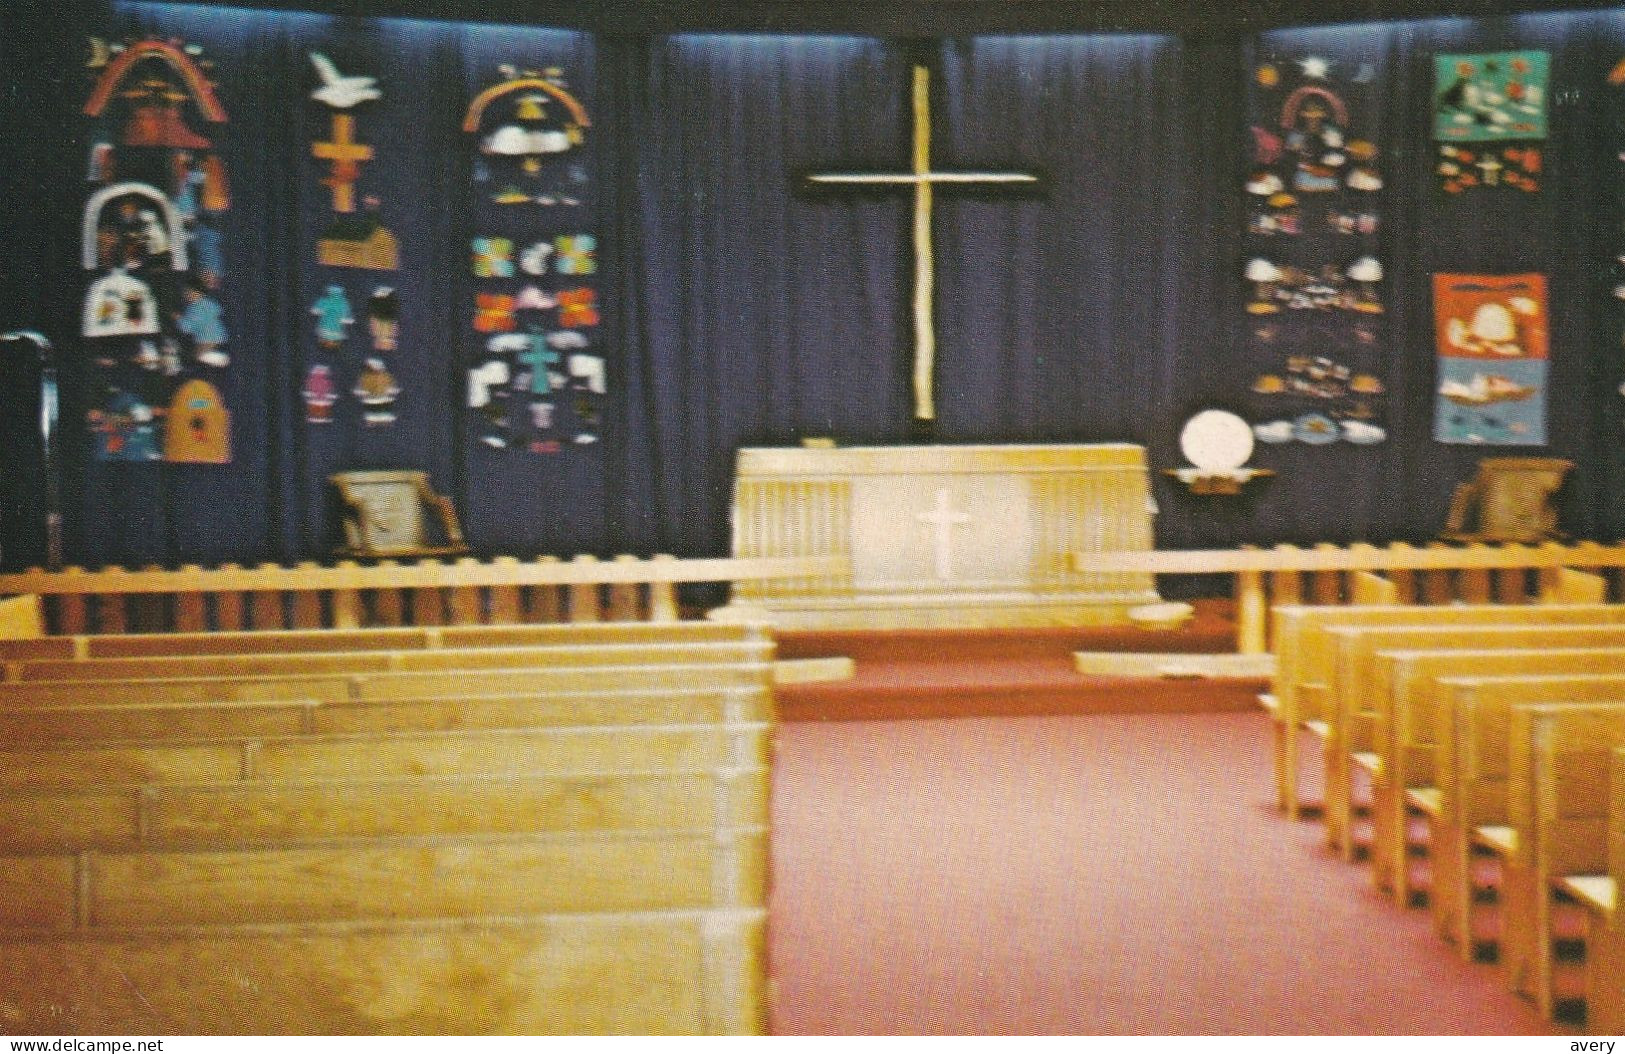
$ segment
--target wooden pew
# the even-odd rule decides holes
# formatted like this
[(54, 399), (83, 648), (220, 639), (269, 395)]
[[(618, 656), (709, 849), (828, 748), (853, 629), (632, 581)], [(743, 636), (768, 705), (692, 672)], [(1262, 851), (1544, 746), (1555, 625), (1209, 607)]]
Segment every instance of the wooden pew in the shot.
[[(1299, 814), (1297, 791), (1300, 764), (1299, 729), (1308, 727), (1324, 737), (1334, 716), (1328, 712), (1329, 700), (1325, 687), (1331, 683), (1335, 658), (1326, 630), (1331, 626), (1356, 626), (1603, 623), (1625, 620), (1625, 605), (1475, 605), (1430, 608), (1408, 605), (1351, 608), (1339, 606), (1277, 605), (1273, 610), (1273, 630), (1278, 666), (1271, 699), (1266, 704), (1275, 718), (1277, 787), (1281, 806), (1294, 820)], [(1304, 686), (1323, 686), (1305, 693)]]
[[(496, 632), (452, 644), (437, 631), (381, 653), (376, 638), (345, 651), (302, 640), (288, 650), (95, 657), (90, 641), (69, 660), (15, 658), (26, 681), (0, 685), (0, 721), (49, 740), (0, 747), (0, 840), (14, 839), (0, 869), (0, 986), (9, 1025), (41, 1010), (57, 1029), (100, 1020), (123, 1032), (137, 1019), (198, 1022), (190, 1031), (309, 1031), (312, 1001), (334, 1022), (326, 1031), (469, 1031), (444, 1021), (479, 1021), (481, 1031), (614, 1030), (640, 1013), (657, 1023), (646, 1031), (759, 1031), (763, 1025), (767, 723), (771, 713), (769, 641), (741, 639), (738, 627), (705, 627), (705, 638), (664, 645), (643, 634), (585, 644)], [(224, 966), (260, 989), (223, 1007), (207, 981), (189, 976), (139, 992), (140, 1008), (86, 999), (85, 977), (155, 978), (173, 956)], [(540, 995), (514, 999), (505, 977), (447, 974), (442, 963), (500, 931), (495, 960), (521, 941), (528, 957), (502, 968), (524, 974)], [(514, 725), (494, 730), (325, 734), (325, 729), (395, 727)], [(97, 739), (119, 722), (176, 737), (169, 741)], [(401, 995), (380, 1019), (367, 993), (384, 975)], [(279, 941), (298, 968), (243, 959)], [(664, 943), (660, 953), (622, 947), (622, 931)], [(625, 997), (605, 980), (623, 975), (653, 995)], [(72, 912), (66, 929), (41, 935), (65, 902)], [(258, 1000), (263, 989), (276, 989), (300, 1014)], [(399, 948), (404, 966), (371, 959), (383, 945)], [(440, 989), (461, 987), (461, 1002), (447, 1010)], [(238, 721), (247, 734), (199, 737)], [(17, 960), (36, 964), (40, 977), (8, 969)], [(579, 718), (599, 725), (530, 728)], [(301, 734), (265, 735), (296, 720)], [(410, 949), (427, 941), (430, 959), (419, 962)], [(620, 715), (639, 726), (601, 724)]]
[(0, 661), (11, 662), (36, 659), (125, 658), (148, 656), (238, 655), (346, 651), (396, 651), (449, 648), (524, 647), (562, 645), (664, 643), (718, 643), (769, 639), (765, 626), (708, 622), (658, 623), (603, 623), (579, 625), (559, 624), (380, 628), (337, 630), (277, 630), (60, 636), (18, 640), (0, 639)]
[(632, 666), (705, 666), (772, 661), (773, 645), (766, 641), (664, 643), (600, 644), (373, 651), (310, 652), (301, 654), (272, 654), (138, 657), (24, 661), (7, 664), (8, 682), (114, 680), (207, 677), (242, 677), (545, 668)]
[(0, 787), (15, 788), (113, 785), (147, 783), (229, 783), (241, 780), (293, 781), (350, 779), (360, 772), (378, 778), (476, 773), (573, 772), (707, 768), (723, 765), (741, 768), (766, 768), (770, 725), (743, 722), (729, 725), (621, 726), (486, 729), (469, 731), (235, 738), (187, 741), (115, 741), (0, 745)]
[(754, 906), (755, 891), (765, 887), (766, 828), (705, 828), (701, 829), (343, 838), (197, 849), (150, 847), (0, 857), (0, 883), (10, 887), (0, 899), (0, 929), (64, 934), (116, 929), (231, 924), (272, 924), (356, 920), (650, 911)]
[(459, 694), (467, 697), (669, 690), (695, 688), (759, 687), (771, 671), (768, 663), (739, 663), (713, 666), (696, 665), (518, 669), (441, 672), (168, 678), (143, 678), (123, 680), (0, 682), (0, 707), (105, 704), (125, 702), (240, 702), (300, 699), (323, 702), (357, 699), (402, 699)]
[(116, 929), (62, 935), (23, 931), (0, 931), (0, 987), (10, 1003), (6, 1029), (23, 1034), (543, 1034), (552, 1033), (691, 1034), (763, 1032), (766, 1024), (765, 910), (753, 908), (593, 915), (579, 914), (427, 920), (369, 919), (327, 923)]
[(1457, 946), (1464, 959), (1473, 957), (1475, 946), (1472, 927), (1472, 862), (1475, 844), (1498, 844), (1502, 839), (1493, 834), (1486, 840), (1482, 828), (1508, 828), (1506, 783), (1511, 707), (1546, 702), (1607, 702), (1625, 700), (1625, 673), (1610, 675), (1574, 674), (1446, 677), (1439, 679), (1437, 789), (1437, 814), (1430, 823), (1431, 906), (1439, 933)]
[(1610, 885), (1600, 886), (1582, 899), (1592, 917), (1587, 939), (1586, 972), (1587, 1022), (1589, 1031), (1604, 1035), (1625, 1035), (1625, 926), (1619, 906), (1625, 890), (1625, 749), (1616, 749), (1613, 754), (1610, 770), (1610, 802), (1608, 814), (1608, 865)]
[(1378, 759), (1379, 720), (1385, 720), (1388, 697), (1371, 682), (1376, 652), (1387, 649), (1444, 650), (1612, 647), (1625, 644), (1625, 624), (1603, 624), (1428, 626), (1400, 627), (1330, 627), (1326, 631), (1335, 654), (1333, 683), (1326, 693), (1333, 698), (1326, 708), (1331, 717), (1326, 738), (1326, 821), (1329, 841), (1338, 847), (1346, 859), (1353, 859), (1352, 798), (1353, 764), (1361, 764), (1369, 770)]
[(114, 739), (166, 739), (172, 741), (223, 737), (581, 725), (682, 724), (770, 720), (773, 716), (772, 696), (766, 688), (696, 688), (692, 689), (613, 691), (526, 695), (458, 696), (317, 702), (306, 700), (252, 702), (126, 703), (0, 707), (0, 743), (23, 741), (86, 741)]
[(30, 594), (0, 598), (0, 640), (13, 639), (40, 638), (45, 632), (44, 612), (38, 596)]
[[(1611, 629), (1595, 635), (1567, 627), (1554, 631), (1525, 629), (1503, 634), (1497, 630), (1454, 637), (1439, 631), (1422, 650), (1381, 651), (1373, 655), (1371, 686), (1375, 758), (1373, 786), (1373, 876), (1379, 887), (1391, 887), (1400, 905), (1410, 903), (1409, 856), (1406, 833), (1411, 792), (1436, 789), (1443, 700), (1440, 677), (1527, 674), (1583, 674), (1611, 670), (1625, 671), (1625, 636), (1617, 648), (1608, 643), (1616, 635)], [(1417, 798), (1422, 812), (1431, 811), (1431, 794)], [(1492, 650), (1478, 650), (1478, 646), (1493, 644)], [(1546, 647), (1558, 643), (1575, 647)], [(1421, 642), (1413, 636), (1406, 645)]]
[(1506, 894), (1503, 918), (1502, 954), (1510, 986), (1533, 996), (1543, 1015), (1551, 1017), (1554, 1007), (1551, 913), (1557, 880), (1570, 875), (1609, 876), (1608, 827), (1609, 768), (1614, 750), (1625, 745), (1625, 703), (1565, 704), (1518, 706), (1511, 711), (1508, 783), (1508, 811), (1515, 842), (1503, 883)]
[(146, 847), (189, 848), (418, 835), (689, 831), (707, 828), (742, 829), (763, 824), (767, 816), (765, 769), (722, 766), (715, 768), (459, 775), (334, 781), (92, 785), (0, 789), (0, 854), (129, 850)]

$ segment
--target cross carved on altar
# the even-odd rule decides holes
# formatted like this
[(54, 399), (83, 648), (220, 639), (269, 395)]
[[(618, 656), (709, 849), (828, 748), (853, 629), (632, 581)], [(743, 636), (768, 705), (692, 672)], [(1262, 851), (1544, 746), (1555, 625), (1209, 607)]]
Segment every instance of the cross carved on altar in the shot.
[(354, 141), (354, 116), (335, 112), (332, 116), (332, 133), (330, 141), (313, 143), (311, 152), (314, 157), (331, 162), (330, 176), (323, 181), (332, 191), (334, 212), (351, 213), (355, 211), (354, 185), (359, 176), (360, 164), (374, 158), (373, 147)]
[(1040, 179), (1035, 173), (1014, 171), (952, 171), (932, 169), (930, 158), (930, 136), (929, 71), (923, 64), (912, 69), (912, 162), (910, 172), (835, 172), (810, 174), (807, 181), (822, 186), (889, 187), (912, 187), (914, 198), (913, 223), (914, 274), (913, 311), (915, 353), (913, 368), (913, 386), (916, 420), (928, 422), (936, 418), (934, 387), (935, 349), (934, 306), (934, 261), (932, 231), (933, 187), (939, 184), (952, 187), (1015, 187), (1036, 185)]
[(972, 520), (971, 515), (953, 511), (948, 488), (944, 487), (936, 489), (934, 506), (930, 512), (916, 514), (915, 519), (934, 528), (934, 577), (939, 581), (950, 581), (954, 578), (952, 557), (953, 549), (952, 527), (969, 525)]

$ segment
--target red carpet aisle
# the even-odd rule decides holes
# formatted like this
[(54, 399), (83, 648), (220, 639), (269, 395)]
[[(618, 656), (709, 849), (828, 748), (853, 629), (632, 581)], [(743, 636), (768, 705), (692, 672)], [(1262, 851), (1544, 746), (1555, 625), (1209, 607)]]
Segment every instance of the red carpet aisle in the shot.
[(1493, 966), (1462, 963), (1432, 934), (1425, 911), (1400, 912), (1369, 889), (1365, 870), (1338, 861), (1322, 848), (1316, 823), (1289, 824), (1272, 809), (1268, 727), (1262, 714), (1215, 713), (788, 724), (781, 729), (775, 780), (771, 950), (778, 993), (773, 1025), (779, 1033), (1408, 1034), (1520, 1034), (1546, 1031), (1531, 1008), (1503, 990)]

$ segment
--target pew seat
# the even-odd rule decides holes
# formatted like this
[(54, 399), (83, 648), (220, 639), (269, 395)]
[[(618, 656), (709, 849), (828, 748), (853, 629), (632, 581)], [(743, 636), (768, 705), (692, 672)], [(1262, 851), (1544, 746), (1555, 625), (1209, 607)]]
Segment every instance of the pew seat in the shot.
[(1612, 915), (1617, 907), (1618, 887), (1615, 879), (1608, 875), (1563, 875), (1556, 879), (1557, 886), (1591, 911), (1606, 917)]
[(1431, 817), (1438, 817), (1442, 810), (1442, 794), (1438, 787), (1416, 787), (1406, 790), (1406, 801), (1408, 805)]
[(1478, 826), (1473, 829), (1472, 836), (1474, 844), (1480, 845), (1502, 856), (1509, 856), (1516, 852), (1518, 843), (1517, 832), (1509, 825), (1492, 824)]

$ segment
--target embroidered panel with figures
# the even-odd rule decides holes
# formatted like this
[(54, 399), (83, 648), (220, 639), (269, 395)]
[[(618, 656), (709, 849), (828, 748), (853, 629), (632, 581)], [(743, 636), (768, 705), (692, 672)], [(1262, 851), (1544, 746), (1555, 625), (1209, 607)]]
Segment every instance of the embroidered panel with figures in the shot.
[(1244, 274), (1248, 291), (1244, 340), (1250, 371), (1247, 404), (1256, 437), (1263, 443), (1374, 444), (1387, 439), (1385, 396), (1384, 268), (1376, 250), (1383, 221), (1383, 161), (1375, 135), (1376, 68), (1373, 64), (1319, 56), (1267, 54), (1254, 63), (1249, 94), (1248, 167), (1244, 189), (1248, 220)]
[[(330, 43), (305, 53), (312, 87), (307, 96), (320, 115), (315, 126), (327, 134), (313, 139), (307, 158), (308, 178), (325, 188), (323, 214), (327, 218), (316, 239), (314, 256), (321, 293), (309, 306), (311, 339), (306, 344), (306, 368), (301, 393), (309, 425), (327, 425), (352, 418), (336, 410), (351, 399), (359, 407), (358, 420), (367, 429), (395, 425), (401, 389), (395, 354), (400, 351), (400, 298), (389, 274), (403, 267), (400, 241), (384, 220), (384, 203), (375, 191), (360, 192), (369, 169), (389, 147), (370, 143), (373, 112), (385, 97), (381, 80)], [(359, 312), (365, 314), (366, 328), (355, 329)]]
[(471, 437), (485, 447), (547, 455), (598, 441), (607, 386), (605, 361), (598, 336), (597, 241), (587, 228), (591, 213), (591, 167), (585, 145), (591, 118), (557, 67), (538, 71), (505, 65), (498, 78), (472, 99), (461, 125), (475, 151), (469, 265), (474, 284), (466, 374)]
[(1435, 56), (1434, 137), (1438, 142), (1437, 176), (1441, 189), (1452, 195), (1513, 192), (1532, 193), (1540, 189), (1543, 165), (1542, 140), (1546, 139), (1549, 56), (1541, 50), (1467, 55), (1442, 54)]
[[(1607, 262), (1606, 271), (1613, 300), (1615, 331), (1621, 333), (1620, 342), (1625, 347), (1625, 229), (1618, 221), (1625, 217), (1625, 57), (1620, 57), (1606, 76), (1607, 89), (1604, 94), (1606, 134), (1614, 177), (1611, 181), (1612, 199), (1609, 203), (1616, 222), (1611, 225), (1612, 236), (1605, 248), (1611, 255)], [(1616, 392), (1625, 398), (1625, 365), (1615, 361), (1611, 382), (1617, 384)], [(1616, 409), (1615, 418), (1625, 420)]]
[(82, 216), (82, 265), (88, 277), (81, 330), (92, 373), (88, 419), (93, 457), (99, 461), (222, 464), (231, 462), (231, 421), (222, 394), (231, 360), (229, 327), (218, 295), (226, 279), (219, 220), (231, 202), (225, 167), (215, 146), (230, 121), (216, 94), (213, 66), (199, 47), (177, 39), (140, 39), (98, 47), (89, 68), (94, 78), (82, 112), (91, 123), (92, 146), (86, 180), (91, 188)]
[(1435, 438), (1444, 443), (1539, 446), (1546, 443), (1546, 392), (1549, 340), (1546, 278), (1539, 274), (1490, 275), (1434, 274), (1433, 286), (1438, 365)]

